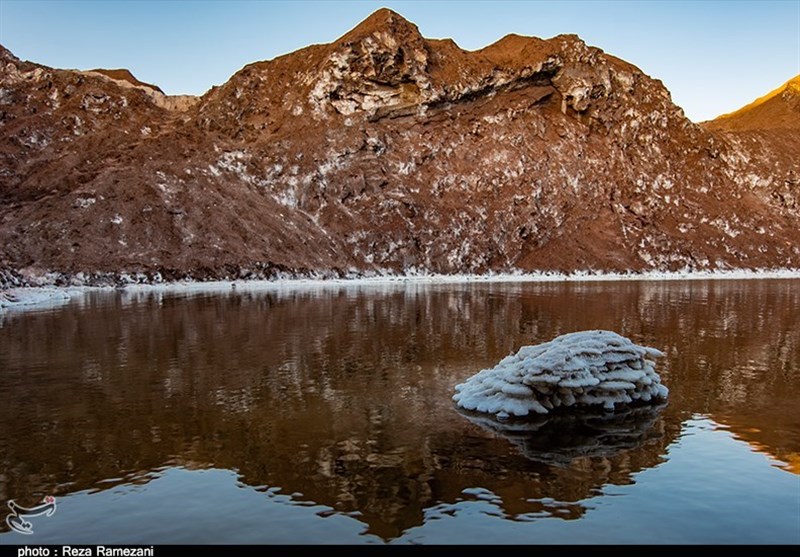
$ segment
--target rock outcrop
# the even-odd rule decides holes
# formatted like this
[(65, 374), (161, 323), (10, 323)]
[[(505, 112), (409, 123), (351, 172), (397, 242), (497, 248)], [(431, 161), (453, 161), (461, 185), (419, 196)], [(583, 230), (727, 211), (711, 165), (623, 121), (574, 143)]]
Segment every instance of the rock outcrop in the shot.
[(176, 99), (120, 76), (54, 69), (19, 60), (2, 48), (0, 58), (0, 269), (27, 282), (97, 282), (122, 277), (138, 280), (266, 277), (281, 274), (335, 275), (414, 272), (607, 271), (800, 267), (800, 210), (797, 203), (797, 126), (740, 137), (713, 124), (697, 125), (687, 120), (662, 84), (635, 67), (567, 34), (547, 40), (510, 35), (479, 51), (466, 52), (449, 40), (425, 40), (413, 24), (383, 8), (337, 41), (249, 65), (198, 99)]

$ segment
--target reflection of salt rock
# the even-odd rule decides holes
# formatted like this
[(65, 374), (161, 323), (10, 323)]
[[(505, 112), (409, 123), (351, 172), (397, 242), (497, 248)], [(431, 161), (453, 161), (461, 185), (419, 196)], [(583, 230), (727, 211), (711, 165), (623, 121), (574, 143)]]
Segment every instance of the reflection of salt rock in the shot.
[(504, 358), (494, 368), (481, 371), (457, 387), (453, 400), (463, 409), (498, 415), (502, 420), (510, 415), (525, 416), (531, 412), (545, 414), (557, 407), (590, 407), (599, 406), (612, 411), (616, 405), (667, 399), (668, 390), (661, 382), (651, 358), (664, 356), (656, 349), (636, 345), (626, 338), (612, 332), (596, 330), (570, 333), (543, 344), (522, 347), (516, 354)]
[(661, 412), (667, 404), (663, 403), (622, 408), (612, 413), (595, 410), (584, 410), (565, 413), (556, 413), (500, 422), (487, 415), (470, 412), (462, 412), (467, 419), (491, 432), (502, 436), (518, 446), (523, 455), (532, 460), (558, 466), (570, 465), (575, 458), (612, 458), (624, 452), (636, 449), (647, 443), (660, 439), (664, 436), (663, 425), (656, 427)]

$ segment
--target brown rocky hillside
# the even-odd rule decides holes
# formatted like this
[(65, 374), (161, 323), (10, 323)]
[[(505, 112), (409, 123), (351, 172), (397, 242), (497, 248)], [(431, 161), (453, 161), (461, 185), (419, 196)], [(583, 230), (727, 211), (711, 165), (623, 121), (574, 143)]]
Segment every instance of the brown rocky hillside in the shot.
[(797, 120), (786, 119), (786, 128), (740, 132), (729, 124), (689, 122), (660, 81), (569, 34), (545, 40), (511, 35), (481, 50), (466, 52), (449, 40), (425, 40), (414, 24), (383, 8), (332, 44), (314, 45), (272, 60), (252, 63), (198, 99), (168, 97), (150, 87), (94, 73), (53, 69), (20, 60), (0, 49), (0, 259), (6, 285), (21, 279), (100, 282), (124, 274), (146, 278), (272, 277), (277, 273), (331, 275), (416, 272), (461, 273), (598, 270), (619, 271), (800, 267), (800, 224)]

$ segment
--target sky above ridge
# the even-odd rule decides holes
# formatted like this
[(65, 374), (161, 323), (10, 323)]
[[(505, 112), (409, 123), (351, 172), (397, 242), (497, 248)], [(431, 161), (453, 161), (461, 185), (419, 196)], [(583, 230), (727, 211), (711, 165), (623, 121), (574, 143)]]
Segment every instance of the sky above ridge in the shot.
[(212, 86), (221, 84), (247, 63), (276, 57), (314, 43), (332, 42), (380, 7), (389, 7), (417, 25), (424, 36), (431, 38), (452, 38), (465, 50), (479, 49), (511, 33), (547, 38), (562, 33), (577, 33), (587, 42), (640, 67), (645, 73), (662, 80), (689, 118), (699, 122), (739, 108), (800, 73), (800, 0), (726, 0), (524, 1), (370, 1), (186, 0), (0, 0), (0, 43), (20, 58), (59, 68), (129, 68), (139, 80), (157, 84), (168, 94), (201, 94)]

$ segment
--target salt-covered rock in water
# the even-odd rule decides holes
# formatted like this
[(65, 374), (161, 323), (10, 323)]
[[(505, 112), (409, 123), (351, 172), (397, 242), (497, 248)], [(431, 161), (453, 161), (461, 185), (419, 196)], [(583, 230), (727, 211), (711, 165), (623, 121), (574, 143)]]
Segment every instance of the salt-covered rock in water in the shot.
[(532, 412), (542, 414), (559, 407), (601, 407), (612, 411), (616, 405), (663, 400), (668, 396), (668, 388), (661, 383), (653, 358), (665, 356), (662, 352), (653, 348), (636, 345), (628, 339), (610, 331), (595, 330), (565, 334), (543, 344), (522, 347), (518, 352), (503, 359), (493, 368), (480, 371), (465, 382), (456, 386), (453, 399), (462, 409), (492, 414), (502, 419), (511, 416), (525, 416)]

